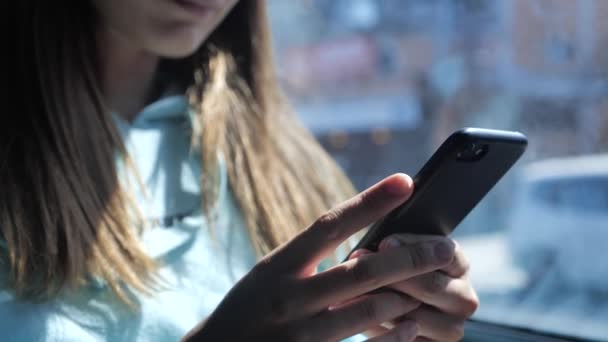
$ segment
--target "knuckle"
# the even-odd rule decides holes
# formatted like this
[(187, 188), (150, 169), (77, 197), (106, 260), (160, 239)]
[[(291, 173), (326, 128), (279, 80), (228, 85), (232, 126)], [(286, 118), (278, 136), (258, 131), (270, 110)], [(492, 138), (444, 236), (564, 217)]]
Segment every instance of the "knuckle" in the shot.
[(368, 300), (362, 303), (362, 313), (366, 319), (373, 322), (382, 320), (381, 319), (382, 313), (382, 304), (380, 301), (376, 300)]
[(291, 314), (292, 308), (292, 304), (285, 292), (281, 291), (272, 291), (268, 299), (267, 306), (268, 315), (271, 321), (285, 321)]
[(327, 239), (332, 241), (335, 240), (339, 240), (341, 237), (341, 231), (336, 227), (338, 224), (342, 215), (343, 209), (338, 207), (334, 208), (323, 214), (318, 218), (313, 226), (317, 229), (321, 230), (325, 234), (327, 235)]
[(316, 225), (323, 227), (325, 227), (333, 225), (338, 219), (340, 215), (339, 214), (339, 209), (335, 208), (326, 212), (319, 217), (316, 222)]
[(414, 245), (410, 248), (406, 249), (406, 259), (409, 263), (412, 268), (417, 270), (425, 268), (429, 264), (430, 258), (428, 248), (423, 244), (417, 244), (419, 245)]
[(432, 272), (425, 277), (423, 286), (423, 290), (427, 296), (432, 296), (437, 294), (445, 290), (447, 285), (448, 279), (446, 276), (439, 272)]
[(378, 201), (378, 196), (375, 196), (375, 192), (365, 191), (359, 194), (359, 195), (355, 197), (355, 205), (363, 207), (368, 207), (377, 203)]
[(395, 306), (396, 310), (398, 310), (403, 314), (409, 313), (415, 309), (419, 304), (411, 297), (409, 295), (399, 294), (395, 292), (385, 292), (385, 298), (386, 302), (391, 304), (391, 306)]

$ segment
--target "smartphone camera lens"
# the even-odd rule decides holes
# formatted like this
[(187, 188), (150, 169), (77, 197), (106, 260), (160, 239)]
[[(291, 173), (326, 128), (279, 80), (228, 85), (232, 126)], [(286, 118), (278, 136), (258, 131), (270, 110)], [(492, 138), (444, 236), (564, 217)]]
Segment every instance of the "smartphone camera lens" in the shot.
[(462, 150), (458, 152), (456, 156), (458, 160), (471, 162), (480, 160), (485, 156), (488, 150), (488, 145), (471, 142), (465, 146)]

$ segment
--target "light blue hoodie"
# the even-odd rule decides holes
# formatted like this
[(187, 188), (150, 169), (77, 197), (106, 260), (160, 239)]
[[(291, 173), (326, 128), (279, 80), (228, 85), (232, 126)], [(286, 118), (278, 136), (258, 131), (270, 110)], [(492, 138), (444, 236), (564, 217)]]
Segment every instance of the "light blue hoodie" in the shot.
[(164, 289), (150, 297), (135, 294), (141, 309), (137, 312), (131, 311), (116, 299), (101, 280), (75, 293), (68, 291), (50, 302), (32, 303), (15, 299), (8, 290), (0, 290), (0, 340), (13, 342), (28, 341), (65, 341), (82, 342), (97, 341), (120, 342), (124, 341), (159, 342), (177, 341), (212, 312), (228, 291), (256, 262), (255, 254), (247, 234), (244, 221), (230, 189), (224, 164), (220, 162), (220, 188), (213, 235), (201, 210), (200, 167), (198, 153), (190, 151), (191, 124), (187, 101), (183, 96), (172, 96), (160, 100), (146, 107), (133, 123), (128, 123), (116, 116), (117, 123), (129, 152), (146, 186), (148, 194), (139, 196), (139, 205), (148, 219), (159, 223), (144, 233), (142, 241), (149, 254), (159, 259), (164, 264), (159, 273), (167, 283)]
[(0, 341), (110, 341), (114, 342), (125, 341), (177, 341), (204, 318), (210, 314), (234, 283), (255, 265), (255, 256), (241, 216), (229, 187), (225, 170), (221, 169), (219, 200), (216, 208), (217, 218), (214, 223), (214, 236), (210, 235), (206, 220), (200, 209), (201, 198), (199, 157), (190, 152), (189, 133), (191, 128), (186, 99), (181, 96), (173, 96), (158, 101), (146, 107), (131, 125), (116, 118), (127, 147), (147, 187), (148, 199), (140, 196), (140, 205), (146, 217), (161, 223), (143, 233), (142, 241), (149, 254), (160, 259), (164, 265), (159, 272), (168, 286), (151, 297), (136, 295), (141, 308), (140, 312), (132, 312), (114, 298), (107, 287), (101, 281), (76, 293), (66, 293), (51, 302), (37, 304), (17, 300), (7, 291), (0, 291)]

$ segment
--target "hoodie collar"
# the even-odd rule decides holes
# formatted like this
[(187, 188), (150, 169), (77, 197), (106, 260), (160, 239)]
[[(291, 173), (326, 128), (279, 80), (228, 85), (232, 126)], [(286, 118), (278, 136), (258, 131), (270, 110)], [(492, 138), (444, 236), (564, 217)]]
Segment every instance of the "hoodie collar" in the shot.
[(156, 121), (182, 119), (190, 119), (190, 110), (188, 101), (184, 95), (172, 95), (160, 99), (144, 107), (132, 122), (125, 121), (118, 113), (113, 112), (112, 115), (117, 123), (123, 128), (127, 129), (132, 127), (145, 126)]
[(153, 121), (180, 118), (188, 118), (189, 106), (187, 99), (184, 95), (173, 95), (165, 97), (146, 106), (139, 114), (133, 122), (133, 125), (137, 125), (149, 123)]

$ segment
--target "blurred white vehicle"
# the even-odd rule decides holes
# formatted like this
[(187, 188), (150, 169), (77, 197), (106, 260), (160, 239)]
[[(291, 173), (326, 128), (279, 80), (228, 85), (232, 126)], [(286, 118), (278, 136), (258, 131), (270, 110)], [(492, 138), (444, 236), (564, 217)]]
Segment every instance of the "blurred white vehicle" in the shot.
[(555, 267), (565, 285), (586, 290), (608, 291), (606, 284), (608, 277), (608, 154), (563, 158), (534, 162), (523, 168), (516, 192), (514, 208), (509, 227), (509, 240), (513, 258), (518, 265), (528, 272), (532, 281), (550, 268)]

